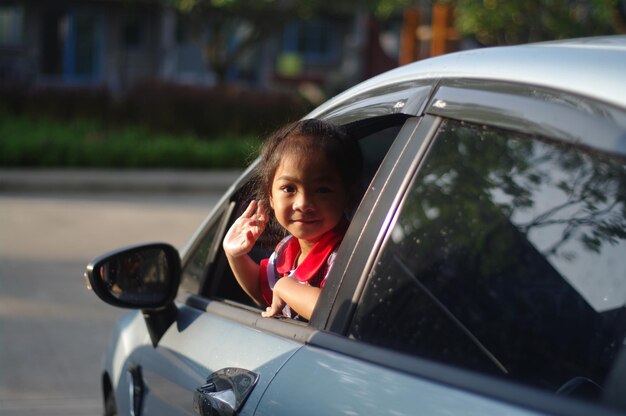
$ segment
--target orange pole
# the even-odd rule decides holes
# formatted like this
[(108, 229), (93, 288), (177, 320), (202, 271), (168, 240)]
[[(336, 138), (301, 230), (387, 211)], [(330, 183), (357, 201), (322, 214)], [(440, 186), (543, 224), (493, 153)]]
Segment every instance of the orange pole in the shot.
[(450, 7), (444, 4), (434, 3), (432, 11), (432, 28), (431, 51), (431, 56), (435, 56), (445, 54), (447, 51), (447, 44), (449, 21), (450, 11)]
[(418, 9), (414, 8), (406, 8), (403, 13), (403, 21), (400, 42), (399, 65), (404, 65), (414, 61), (418, 58), (418, 52), (417, 31), (420, 21), (420, 13)]

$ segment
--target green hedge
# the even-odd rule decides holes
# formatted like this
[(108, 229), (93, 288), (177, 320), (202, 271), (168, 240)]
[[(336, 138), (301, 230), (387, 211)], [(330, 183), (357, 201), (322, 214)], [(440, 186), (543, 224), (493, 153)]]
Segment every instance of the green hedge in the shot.
[(252, 136), (228, 137), (216, 137), (209, 141), (200, 139), (192, 135), (176, 136), (164, 133), (155, 134), (141, 127), (127, 127), (107, 129), (99, 121), (80, 119), (70, 122), (40, 118), (36, 119), (24, 116), (9, 115), (0, 113), (0, 165), (7, 167), (90, 167), (113, 168), (173, 168), (194, 169), (239, 168), (246, 166), (250, 161), (260, 140)]
[(7, 167), (106, 167), (239, 168), (247, 164), (260, 139), (286, 122), (298, 119), (310, 110), (311, 106), (299, 96), (287, 93), (248, 91), (239, 89), (194, 87), (152, 82), (147, 82), (134, 86), (122, 96), (114, 96), (107, 89), (74, 87), (56, 88), (32, 88), (22, 85), (0, 85), (0, 165)]

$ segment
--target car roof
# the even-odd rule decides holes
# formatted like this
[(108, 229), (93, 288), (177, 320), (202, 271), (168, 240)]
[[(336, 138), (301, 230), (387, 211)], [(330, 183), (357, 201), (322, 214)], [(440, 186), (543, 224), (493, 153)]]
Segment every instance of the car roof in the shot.
[(519, 83), (560, 90), (592, 98), (626, 109), (626, 36), (615, 36), (584, 38), (511, 46), (481, 48), (448, 54), (412, 63), (376, 76), (353, 87), (333, 98), (321, 106), (309, 116), (314, 117), (362, 93), (404, 82), (453, 78), (480, 79)]

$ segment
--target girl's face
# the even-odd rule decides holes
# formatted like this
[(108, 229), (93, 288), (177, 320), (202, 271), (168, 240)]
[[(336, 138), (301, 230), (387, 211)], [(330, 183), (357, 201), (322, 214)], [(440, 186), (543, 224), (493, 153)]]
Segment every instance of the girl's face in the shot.
[(331, 164), (321, 152), (317, 152), (303, 157), (288, 155), (283, 157), (274, 175), (271, 188), (270, 204), (274, 211), (278, 222), (291, 234), (303, 243), (314, 244), (325, 233), (333, 228), (340, 222), (349, 206), (349, 196), (336, 167)]

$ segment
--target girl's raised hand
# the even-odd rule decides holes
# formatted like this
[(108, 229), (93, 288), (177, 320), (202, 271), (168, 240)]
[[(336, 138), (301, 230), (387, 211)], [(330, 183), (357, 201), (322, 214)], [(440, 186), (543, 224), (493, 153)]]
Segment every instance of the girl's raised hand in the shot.
[(225, 237), (223, 243), (224, 250), (227, 255), (234, 258), (244, 255), (250, 252), (259, 237), (264, 231), (268, 218), (267, 211), (263, 202), (257, 202), (252, 200), (242, 215), (232, 224)]

